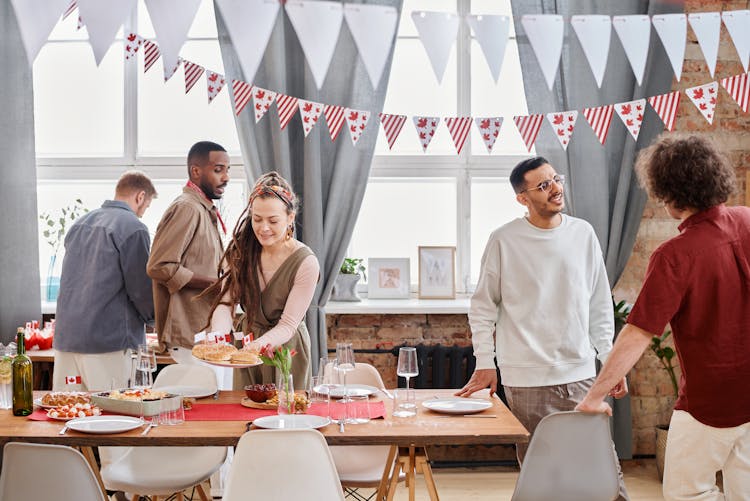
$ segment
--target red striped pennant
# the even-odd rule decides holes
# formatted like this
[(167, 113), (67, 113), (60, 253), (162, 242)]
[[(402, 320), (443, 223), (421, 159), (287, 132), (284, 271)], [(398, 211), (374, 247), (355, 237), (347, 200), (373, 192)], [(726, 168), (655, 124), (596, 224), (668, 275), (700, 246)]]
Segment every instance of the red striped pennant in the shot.
[(280, 126), (281, 130), (285, 129), (289, 122), (297, 111), (297, 106), (298, 98), (284, 94), (278, 93), (276, 97), (277, 109), (279, 116)]
[(609, 128), (614, 114), (614, 105), (608, 105), (604, 106), (591, 108), (585, 108), (583, 112), (584, 116), (590, 125), (602, 145), (604, 145), (607, 137)]
[(144, 73), (148, 71), (158, 59), (160, 56), (160, 52), (158, 46), (154, 43), (149, 40), (145, 40), (145, 48), (144, 69)]
[(332, 141), (336, 140), (341, 130), (344, 123), (345, 109), (343, 106), (331, 105), (325, 105), (324, 112), (325, 119), (328, 126), (330, 137)]
[(428, 146), (433, 138), (439, 122), (439, 117), (432, 117), (414, 116), (413, 121), (417, 130), (418, 137), (425, 153)]
[(649, 97), (648, 102), (652, 107), (664, 123), (667, 131), (672, 131), (674, 127), (675, 118), (680, 98), (680, 91), (675, 91), (670, 93)]
[(398, 115), (379, 113), (379, 118), (390, 149), (392, 148), (404, 125), (407, 118), (405, 115)]
[(476, 117), (475, 120), (476, 125), (489, 154), (491, 154), (494, 145), (498, 137), (503, 121), (503, 117)]
[(76, 0), (72, 0), (67, 8), (63, 14), (62, 18), (63, 20), (67, 18), (77, 7), (77, 2)]
[(353, 145), (355, 146), (365, 129), (370, 117), (370, 112), (368, 111), (346, 108), (345, 112), (345, 116)]
[(535, 142), (544, 119), (544, 115), (540, 114), (534, 114), (536, 115), (520, 116), (515, 116), (514, 121), (523, 140), (526, 145), (529, 152), (530, 152)]
[(470, 131), (472, 119), (471, 117), (445, 117), (444, 120), (448, 128), (457, 150), (459, 156)]
[(195, 84), (205, 71), (203, 67), (197, 64), (185, 59), (184, 64), (185, 90), (186, 95), (190, 91)]
[(555, 136), (559, 141), (564, 150), (567, 150), (568, 145), (574, 129), (578, 114), (578, 111), (567, 111), (563, 112), (559, 112), (549, 113), (545, 116), (555, 132)]
[(316, 124), (323, 110), (323, 104), (299, 99), (298, 105), (302, 121), (305, 138), (307, 137)]
[(737, 103), (742, 108), (743, 112), (747, 112), (750, 93), (750, 81), (747, 73), (743, 73), (732, 77), (725, 78), (720, 81), (722, 85)]
[(252, 95), (252, 86), (244, 81), (233, 79), (232, 82), (232, 92), (234, 97), (235, 113), (238, 117), (249, 101)]
[(208, 95), (208, 103), (210, 104), (223, 88), (226, 82), (224, 77), (220, 74), (213, 72), (209, 70), (206, 70), (207, 91)]
[(253, 87), (253, 97), (255, 117), (255, 121), (257, 124), (270, 108), (271, 105), (276, 98), (277, 94), (276, 92), (258, 87)]

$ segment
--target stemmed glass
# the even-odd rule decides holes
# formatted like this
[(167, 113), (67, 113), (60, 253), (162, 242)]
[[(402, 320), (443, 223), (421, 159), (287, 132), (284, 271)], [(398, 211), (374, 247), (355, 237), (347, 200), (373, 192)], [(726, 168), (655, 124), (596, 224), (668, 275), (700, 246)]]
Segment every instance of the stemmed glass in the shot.
[(331, 393), (337, 386), (337, 375), (334, 370), (336, 363), (336, 359), (332, 357), (330, 358), (325, 356), (320, 358), (318, 376), (319, 374), (319, 383), (324, 391), (314, 390), (326, 394), (327, 399), (328, 417), (332, 419), (332, 415), (330, 407), (331, 399)]
[(414, 409), (416, 406), (413, 398), (410, 398), (410, 377), (416, 377), (419, 373), (417, 362), (416, 347), (401, 347), (399, 350), (397, 369), (397, 375), (406, 379), (406, 392), (407, 398), (406, 403), (402, 404), (403, 408), (410, 410)]
[(343, 378), (344, 396), (341, 402), (347, 402), (349, 401), (346, 377), (347, 373), (355, 369), (354, 353), (353, 352), (352, 343), (337, 343), (336, 348), (336, 365), (335, 363), (336, 370), (343, 374)]

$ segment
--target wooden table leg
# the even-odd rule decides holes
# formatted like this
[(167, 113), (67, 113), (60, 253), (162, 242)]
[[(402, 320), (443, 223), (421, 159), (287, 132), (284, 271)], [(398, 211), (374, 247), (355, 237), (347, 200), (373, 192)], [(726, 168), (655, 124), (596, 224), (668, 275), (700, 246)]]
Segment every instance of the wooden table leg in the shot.
[[(398, 471), (398, 465), (393, 463), (397, 460), (397, 452), (398, 448), (395, 446), (391, 446), (389, 452), (385, 465), (382, 477), (376, 493), (376, 501), (382, 501), (387, 496), (390, 477), (392, 472)], [(394, 474), (398, 479), (398, 474)]]
[(425, 482), (431, 501), (439, 501), (439, 498), (429, 462), (426, 454), (426, 450), (422, 449), (417, 459), (417, 470), (423, 474)]
[(405, 472), (404, 463), (402, 457), (397, 457), (395, 463), (393, 472), (387, 494), (387, 501), (392, 501), (394, 497), (400, 475), (402, 470)]
[(94, 455), (92, 447), (85, 446), (87, 447), (81, 447), (80, 450), (83, 455), (89, 464), (100, 487), (105, 499), (108, 498), (104, 484), (100, 475), (100, 471)]
[(408, 486), (409, 488), (409, 501), (415, 501), (415, 490), (416, 474), (415, 449), (414, 445), (409, 447), (408, 466), (408, 471), (407, 476), (410, 481)]

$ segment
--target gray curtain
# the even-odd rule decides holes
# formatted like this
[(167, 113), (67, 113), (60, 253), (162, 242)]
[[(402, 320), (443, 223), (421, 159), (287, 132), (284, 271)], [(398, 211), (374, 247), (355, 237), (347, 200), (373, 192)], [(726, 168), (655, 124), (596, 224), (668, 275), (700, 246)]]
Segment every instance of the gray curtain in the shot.
[(39, 269), (36, 180), (32, 78), (13, 9), (9, 1), (2, 1), (0, 5), (0, 31), (2, 38), (0, 45), (0, 66), (5, 72), (4, 83), (0, 85), (0, 108), (3, 118), (0, 122), (0, 157), (3, 163), (2, 183), (0, 183), (0, 202), (1, 206), (0, 231), (3, 243), (0, 254), (0, 341), (6, 343), (13, 339), (17, 327), (33, 319), (41, 320), (40, 276)]
[[(306, 323), (311, 336), (313, 369), (317, 367), (319, 356), (327, 351), (325, 306), (352, 234), (367, 184), (379, 125), (377, 114), (383, 107), (393, 53), (390, 57), (378, 88), (374, 92), (347, 25), (343, 23), (337, 47), (322, 89), (317, 89), (295, 32), (283, 9), (274, 28), (261, 65), (253, 81), (243, 74), (220, 12), (217, 7), (217, 24), (222, 55), (227, 77), (241, 79), (262, 87), (307, 100), (372, 111), (369, 121), (355, 148), (352, 144), (345, 124), (335, 143), (331, 142), (324, 116), (305, 139), (298, 112), (284, 130), (280, 130), (275, 105), (257, 125), (250, 103), (236, 121), (247, 176), (251, 180), (274, 169), (291, 182), (301, 201), (301, 207), (296, 219), (296, 236), (314, 251), (321, 265), (320, 280), (306, 317)], [(393, 6), (401, 10), (402, 0), (383, 0), (376, 3)], [(375, 3), (361, 0), (348, 3)]]
[[(616, 2), (603, 2), (591, 0), (513, 0), (512, 7), (529, 113), (546, 113), (554, 111), (579, 110), (579, 115), (574, 134), (565, 153), (548, 124), (544, 124), (536, 142), (537, 153), (547, 158), (558, 172), (567, 174), (566, 203), (570, 214), (587, 220), (594, 228), (601, 244), (611, 286), (615, 285), (624, 269), (632, 250), (647, 197), (639, 187), (633, 169), (633, 164), (639, 150), (650, 144), (663, 129), (663, 122), (648, 104), (638, 141), (634, 141), (617, 115), (613, 117), (605, 145), (601, 145), (582, 114), (584, 108), (628, 101), (670, 92), (673, 76), (671, 66), (657, 34), (652, 29), (649, 53), (642, 85), (638, 85), (617, 34), (612, 30), (608, 61), (602, 87), (598, 88), (578, 39), (568, 21), (572, 15), (599, 14), (610, 15), (657, 14), (683, 11), (683, 3), (679, 1), (620, 0)], [(548, 88), (521, 22), (521, 16), (527, 14), (560, 14), (566, 20), (565, 37), (559, 71), (552, 92)], [(629, 397), (614, 401), (613, 429), (616, 447), (621, 458), (632, 458), (632, 422)]]

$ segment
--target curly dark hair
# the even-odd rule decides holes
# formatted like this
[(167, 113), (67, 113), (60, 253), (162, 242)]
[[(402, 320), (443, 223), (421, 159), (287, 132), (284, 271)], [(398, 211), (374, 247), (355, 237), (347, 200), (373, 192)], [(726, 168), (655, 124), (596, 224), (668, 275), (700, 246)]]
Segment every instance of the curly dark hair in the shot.
[(701, 211), (725, 202), (737, 190), (736, 175), (728, 160), (714, 143), (706, 137), (696, 135), (682, 136), (671, 134), (661, 136), (651, 145), (640, 153), (636, 162), (636, 171), (641, 184), (651, 196), (674, 207), (679, 210), (694, 209)]

